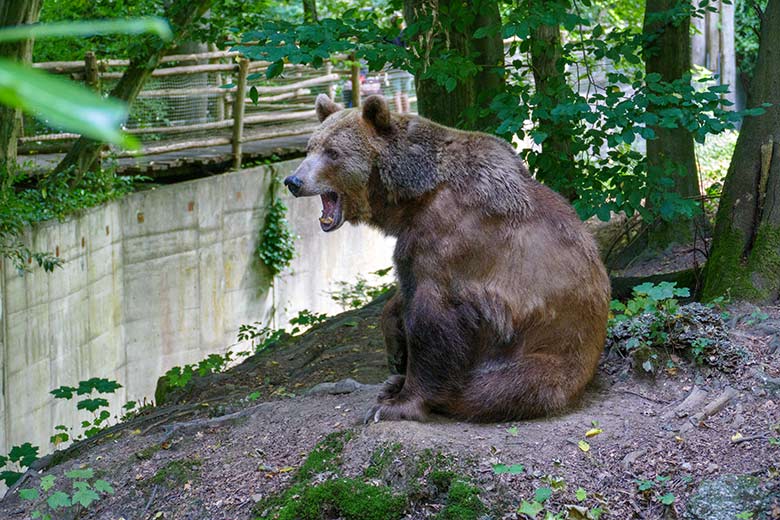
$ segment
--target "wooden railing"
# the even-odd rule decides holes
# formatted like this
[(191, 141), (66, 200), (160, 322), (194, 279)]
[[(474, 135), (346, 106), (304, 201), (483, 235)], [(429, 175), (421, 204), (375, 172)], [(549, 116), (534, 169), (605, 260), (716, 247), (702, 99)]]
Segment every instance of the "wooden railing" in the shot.
[[(138, 99), (217, 98), (215, 109), (206, 122), (184, 124), (129, 127), (126, 132), (140, 137), (144, 143), (140, 151), (115, 151), (112, 155), (121, 157), (179, 151), (194, 148), (231, 145), (234, 165), (240, 167), (243, 144), (251, 141), (310, 133), (316, 125), (312, 88), (326, 91), (333, 99), (338, 82), (351, 80), (359, 90), (356, 68), (338, 67), (329, 62), (322, 68), (317, 70), (299, 65), (285, 65), (285, 78), (276, 85), (262, 85), (247, 87), (250, 74), (263, 73), (271, 63), (262, 61), (247, 61), (236, 52), (212, 51), (206, 53), (171, 55), (163, 58), (161, 67), (153, 71), (152, 78), (187, 76), (206, 73), (216, 76), (213, 84), (179, 88), (149, 88), (139, 92)], [(103, 82), (121, 78), (123, 73), (115, 69), (129, 66), (129, 60), (108, 59), (100, 60), (90, 51), (82, 61), (34, 63), (34, 67), (51, 73), (65, 75), (99, 91)], [(21, 137), (19, 143), (30, 146), (35, 143), (49, 143), (76, 139), (80, 135), (67, 133), (48, 133)], [(183, 134), (225, 130), (225, 135), (181, 138)], [(253, 101), (248, 94), (251, 87), (258, 93)], [(144, 137), (156, 137), (157, 141), (144, 141)], [(191, 65), (187, 62), (209, 62)], [(250, 128), (258, 125), (267, 125), (263, 128)]]

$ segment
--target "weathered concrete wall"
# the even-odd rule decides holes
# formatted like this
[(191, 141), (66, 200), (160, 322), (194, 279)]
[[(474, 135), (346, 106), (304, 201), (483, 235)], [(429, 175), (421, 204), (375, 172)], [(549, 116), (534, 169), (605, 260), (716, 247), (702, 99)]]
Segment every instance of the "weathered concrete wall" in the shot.
[[(6, 261), (0, 274), (0, 372), (2, 376), (0, 407), (0, 454), (19, 443), (28, 441), (50, 451), (49, 437), (55, 425), (77, 426), (88, 414), (75, 411), (75, 402), (56, 401), (49, 390), (93, 377), (115, 379), (124, 386), (112, 400), (117, 414), (123, 402), (152, 397), (157, 378), (172, 366), (195, 362), (234, 343), (239, 324), (272, 319), (282, 326), (301, 309), (332, 313), (339, 311), (326, 292), (339, 280), (354, 280), (357, 276), (391, 264), (392, 241), (365, 227), (346, 226), (331, 235), (319, 230), (320, 199), (293, 199), (285, 195), (292, 229), (300, 236), (296, 243), (297, 255), (290, 270), (277, 280), (273, 290), (256, 257), (270, 175), (265, 166), (136, 193), (121, 201), (98, 208), (63, 223), (48, 223), (30, 231), (28, 238), (38, 250), (57, 251), (65, 266), (50, 275), (41, 270), (20, 274)], [(288, 161), (274, 166), (282, 176), (293, 170), (299, 161)]]

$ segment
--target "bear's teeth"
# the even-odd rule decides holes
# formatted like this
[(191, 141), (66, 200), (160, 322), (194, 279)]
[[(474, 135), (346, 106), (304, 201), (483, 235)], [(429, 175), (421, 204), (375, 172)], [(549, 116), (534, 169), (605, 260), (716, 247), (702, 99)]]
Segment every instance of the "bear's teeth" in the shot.
[(327, 225), (329, 225), (333, 223), (333, 218), (331, 217), (320, 217), (319, 220), (322, 224)]

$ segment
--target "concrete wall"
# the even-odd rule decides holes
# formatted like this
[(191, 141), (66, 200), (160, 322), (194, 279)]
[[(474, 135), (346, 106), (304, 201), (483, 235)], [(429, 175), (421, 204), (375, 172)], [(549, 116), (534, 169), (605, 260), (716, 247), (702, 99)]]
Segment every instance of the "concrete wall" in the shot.
[[(195, 362), (234, 343), (239, 324), (271, 320), (282, 326), (302, 308), (334, 314), (340, 310), (326, 293), (337, 280), (354, 280), (358, 275), (391, 265), (392, 241), (365, 227), (346, 226), (330, 235), (319, 230), (320, 202), (318, 198), (295, 200), (284, 194), (292, 228), (300, 237), (296, 243), (297, 255), (290, 270), (277, 279), (273, 290), (256, 257), (256, 248), (264, 214), (270, 174), (265, 166), (140, 192), (62, 223), (48, 223), (31, 230), (27, 238), (37, 250), (57, 251), (65, 265), (51, 275), (39, 269), (20, 274), (7, 262), (1, 266), (0, 287), (0, 398), (0, 455), (16, 444), (28, 441), (50, 451), (49, 437), (55, 425), (77, 426), (88, 414), (75, 411), (75, 402), (55, 401), (48, 391), (61, 385), (71, 385), (94, 376), (115, 379), (124, 386), (111, 401), (116, 413), (125, 401), (152, 397), (157, 378), (172, 366)], [(298, 160), (273, 165), (281, 176), (293, 170)]]

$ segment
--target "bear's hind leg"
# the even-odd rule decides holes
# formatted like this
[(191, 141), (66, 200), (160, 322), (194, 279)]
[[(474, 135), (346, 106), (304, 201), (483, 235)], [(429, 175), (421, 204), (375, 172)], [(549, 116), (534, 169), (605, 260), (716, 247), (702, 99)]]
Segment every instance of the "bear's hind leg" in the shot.
[(402, 317), (402, 301), (399, 293), (397, 289), (395, 294), (384, 306), (381, 319), (381, 326), (384, 338), (389, 368), (392, 374), (405, 374), (406, 370), (408, 356), (406, 335), (405, 335)]
[(595, 366), (589, 367), (566, 361), (559, 356), (547, 354), (530, 354), (513, 361), (499, 364), (487, 364), (475, 370), (458, 409), (453, 411), (456, 415), (470, 420), (487, 421), (536, 418), (557, 413), (569, 406), (581, 393), (591, 376)]

